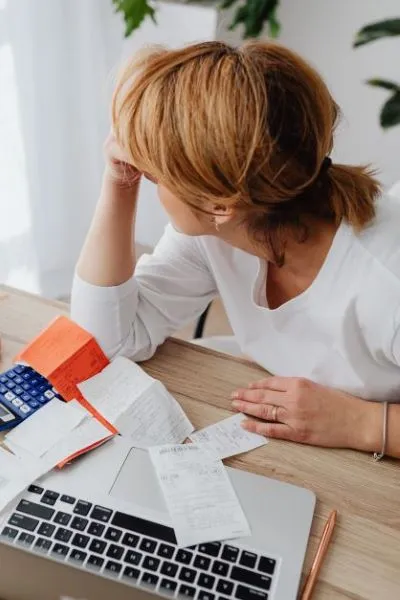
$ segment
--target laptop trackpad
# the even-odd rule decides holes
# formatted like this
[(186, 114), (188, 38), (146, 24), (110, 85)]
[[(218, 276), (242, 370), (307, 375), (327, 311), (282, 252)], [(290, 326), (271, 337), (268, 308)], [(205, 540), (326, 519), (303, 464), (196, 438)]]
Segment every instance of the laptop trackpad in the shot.
[(149, 509), (166, 513), (167, 509), (149, 455), (147, 451), (131, 448), (121, 468), (109, 493), (113, 497), (120, 500), (134, 503)]

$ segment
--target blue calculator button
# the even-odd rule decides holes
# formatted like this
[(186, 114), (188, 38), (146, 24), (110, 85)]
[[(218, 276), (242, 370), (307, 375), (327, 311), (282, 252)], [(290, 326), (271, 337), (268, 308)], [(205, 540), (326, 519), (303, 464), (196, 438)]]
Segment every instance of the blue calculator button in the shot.
[(32, 399), (30, 400), (29, 401), (29, 406), (32, 408), (36, 408), (40, 406), (39, 402), (37, 400), (33, 399)]
[(18, 385), (21, 385), (23, 382), (24, 381), (22, 377), (18, 375), (14, 378), (14, 382)]
[(46, 396), (42, 395), (38, 398), (38, 399), (41, 404), (44, 404), (48, 402), (49, 400)]
[(14, 393), (18, 395), (22, 395), (24, 392), (24, 390), (20, 387), (18, 386), (14, 388)]
[(25, 402), (29, 402), (31, 400), (31, 396), (29, 394), (25, 393), (24, 392), (21, 396), (21, 399)]
[(5, 394), (8, 390), (8, 388), (7, 388), (2, 384), (0, 384), (0, 394)]
[(0, 383), (4, 384), (8, 382), (8, 378), (5, 376), (1, 376), (0, 379)]
[(9, 379), (14, 379), (16, 377), (16, 373), (14, 371), (10, 370), (7, 374)]
[(39, 396), (39, 391), (36, 389), (31, 389), (30, 392), (29, 392), (32, 397), (36, 397)]
[(26, 391), (28, 391), (30, 388), (31, 387), (29, 383), (23, 383), (22, 388)]
[(30, 383), (31, 385), (36, 387), (39, 383), (38, 379), (35, 377), (30, 380)]
[(48, 388), (50, 386), (46, 383), (43, 383), (39, 385), (37, 389), (41, 393), (45, 392)]
[(7, 381), (6, 386), (9, 388), (7, 389), (12, 389), (14, 388), (16, 384), (12, 381)]
[(14, 367), (14, 371), (19, 374), (23, 373), (26, 368), (27, 367), (25, 367), (21, 365), (17, 365)]
[(22, 376), (24, 380), (28, 380), (32, 378), (32, 373), (30, 372), (24, 372), (22, 375)]

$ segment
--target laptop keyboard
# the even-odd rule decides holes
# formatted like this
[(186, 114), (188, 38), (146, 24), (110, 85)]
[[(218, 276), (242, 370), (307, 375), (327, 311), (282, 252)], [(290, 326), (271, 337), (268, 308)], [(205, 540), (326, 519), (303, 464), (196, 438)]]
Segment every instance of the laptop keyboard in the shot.
[(184, 549), (177, 548), (174, 530), (167, 526), (66, 495), (32, 484), (28, 489), (31, 494), (28, 499), (21, 499), (0, 533), (9, 542), (27, 546), (38, 552), (53, 556), (58, 560), (70, 562), (82, 568), (104, 573), (137, 585), (151, 586), (174, 597), (180, 596), (202, 600), (222, 600), (235, 597), (239, 600), (268, 600), (269, 594), (276, 571), (276, 560), (232, 545), (218, 542), (207, 543)]

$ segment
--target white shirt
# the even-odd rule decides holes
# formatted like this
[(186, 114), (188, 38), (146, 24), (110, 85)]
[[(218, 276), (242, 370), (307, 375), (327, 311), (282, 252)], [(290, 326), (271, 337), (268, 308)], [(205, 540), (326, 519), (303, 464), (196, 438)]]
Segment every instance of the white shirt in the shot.
[(139, 260), (133, 277), (122, 285), (108, 288), (94, 286), (75, 277), (72, 296), (72, 318), (93, 334), (109, 356), (124, 354), (138, 361), (149, 358), (166, 337), (198, 317), (216, 295), (221, 297), (236, 339), (243, 353), (275, 375), (304, 377), (328, 386), (336, 387), (367, 399), (400, 401), (400, 202), (387, 196), (379, 200), (376, 220), (357, 235), (344, 221), (339, 227), (325, 261), (315, 280), (305, 292), (273, 310), (268, 308), (266, 298), (266, 279), (267, 263), (212, 236), (192, 237), (179, 233), (169, 225), (152, 255), (143, 257)]

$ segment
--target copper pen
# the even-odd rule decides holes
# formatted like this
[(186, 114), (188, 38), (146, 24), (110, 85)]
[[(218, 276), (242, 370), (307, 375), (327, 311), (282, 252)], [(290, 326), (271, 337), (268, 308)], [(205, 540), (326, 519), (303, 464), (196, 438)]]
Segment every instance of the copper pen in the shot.
[(301, 598), (301, 600), (310, 600), (313, 591), (327, 551), (334, 529), (336, 523), (337, 511), (333, 510), (330, 514), (323, 531), (319, 545), (312, 565), (304, 586)]

